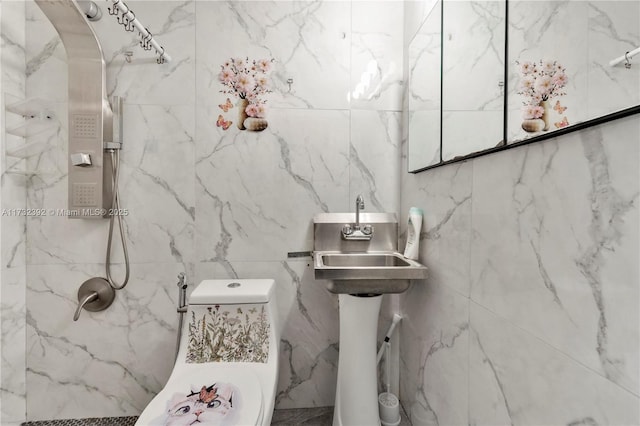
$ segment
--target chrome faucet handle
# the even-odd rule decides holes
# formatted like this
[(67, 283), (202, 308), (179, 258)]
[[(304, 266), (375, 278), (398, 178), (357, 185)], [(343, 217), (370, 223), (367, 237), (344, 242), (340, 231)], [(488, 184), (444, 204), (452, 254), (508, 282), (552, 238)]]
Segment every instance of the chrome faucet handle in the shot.
[(360, 220), (359, 216), (360, 210), (364, 210), (364, 201), (363, 197), (360, 193), (356, 198), (355, 209), (355, 219), (354, 228), (356, 231), (360, 230)]
[(354, 230), (351, 224), (344, 224), (342, 228), (342, 234), (345, 236), (351, 235), (352, 234)]
[(82, 309), (92, 312), (97, 312), (106, 309), (111, 305), (115, 298), (115, 291), (113, 288), (105, 278), (95, 277), (87, 280), (79, 287), (77, 298), (79, 304), (75, 312), (73, 320), (78, 321)]
[(86, 296), (79, 304), (76, 310), (74, 315), (73, 320), (76, 321), (78, 320), (81, 312), (87, 303), (90, 303), (99, 299), (99, 295), (98, 293), (94, 291)]
[(366, 235), (372, 235), (373, 233), (373, 226), (369, 224), (365, 224), (362, 229), (362, 233)]

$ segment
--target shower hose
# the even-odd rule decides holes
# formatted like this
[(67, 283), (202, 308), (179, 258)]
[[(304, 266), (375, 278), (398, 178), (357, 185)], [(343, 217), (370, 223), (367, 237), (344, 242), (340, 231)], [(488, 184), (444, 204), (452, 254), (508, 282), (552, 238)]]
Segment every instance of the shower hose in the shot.
[[(118, 188), (120, 165), (120, 158), (119, 149), (110, 149), (113, 181), (112, 182), (113, 196), (112, 201), (107, 245), (106, 258), (106, 276), (107, 280), (113, 289), (120, 290), (126, 286), (129, 280), (130, 268), (127, 245), (124, 233), (123, 221), (119, 203)], [(120, 284), (113, 279), (111, 273), (111, 257), (112, 243), (114, 231), (114, 223), (117, 219), (118, 225), (125, 263), (125, 276), (123, 282)]]

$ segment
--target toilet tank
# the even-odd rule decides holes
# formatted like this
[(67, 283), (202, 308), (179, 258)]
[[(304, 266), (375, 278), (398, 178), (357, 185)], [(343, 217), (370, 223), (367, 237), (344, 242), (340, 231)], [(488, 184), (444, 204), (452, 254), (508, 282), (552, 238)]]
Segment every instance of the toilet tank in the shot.
[(272, 301), (275, 287), (273, 279), (212, 279), (208, 280), (204, 280), (194, 289), (189, 298), (189, 305), (239, 304), (266, 303)]
[(212, 279), (202, 281), (191, 293), (180, 345), (179, 359), (188, 364), (199, 364), (213, 362), (245, 362), (277, 365), (280, 331), (276, 305), (275, 283), (273, 279)]

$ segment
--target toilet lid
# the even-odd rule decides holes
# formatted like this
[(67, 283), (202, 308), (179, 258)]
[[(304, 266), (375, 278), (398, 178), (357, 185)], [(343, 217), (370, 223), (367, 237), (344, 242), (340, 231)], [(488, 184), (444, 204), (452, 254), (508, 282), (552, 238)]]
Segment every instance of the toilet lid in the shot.
[(205, 426), (257, 425), (262, 413), (262, 389), (258, 378), (250, 369), (233, 367), (227, 364), (222, 368), (209, 365), (203, 369), (201, 363), (200, 368), (190, 368), (178, 374), (174, 373), (162, 391), (152, 400), (138, 420), (137, 426), (152, 426), (161, 425), (180, 426), (184, 425)]

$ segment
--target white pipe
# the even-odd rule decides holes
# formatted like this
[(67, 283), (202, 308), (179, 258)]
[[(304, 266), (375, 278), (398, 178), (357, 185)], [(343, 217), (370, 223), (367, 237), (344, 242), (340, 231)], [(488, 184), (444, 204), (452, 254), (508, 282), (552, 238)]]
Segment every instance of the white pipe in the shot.
[(389, 328), (385, 336), (384, 342), (381, 346), (377, 354), (377, 364), (379, 364), (382, 358), (385, 348), (385, 343), (388, 343), (392, 335), (397, 324), (403, 318), (398, 314), (394, 314), (393, 316), (392, 323)]
[(157, 43), (157, 42), (153, 37), (135, 16), (127, 6), (122, 0), (112, 0), (113, 4), (122, 12), (123, 16), (127, 18), (135, 27), (141, 33), (141, 37), (146, 38), (150, 36), (149, 42), (164, 61), (165, 62), (171, 62), (171, 57), (165, 52), (163, 47)]
[(614, 66), (626, 60), (631, 58), (636, 55), (640, 53), (640, 47), (639, 47), (631, 51), (627, 52), (626, 53), (626, 54), (612, 60), (609, 63), (610, 66)]
[(389, 341), (388, 341), (384, 343), (385, 347), (385, 358), (386, 364), (385, 368), (386, 378), (385, 388), (387, 393), (391, 393), (390, 390), (390, 373), (391, 367), (390, 346), (391, 346)]

